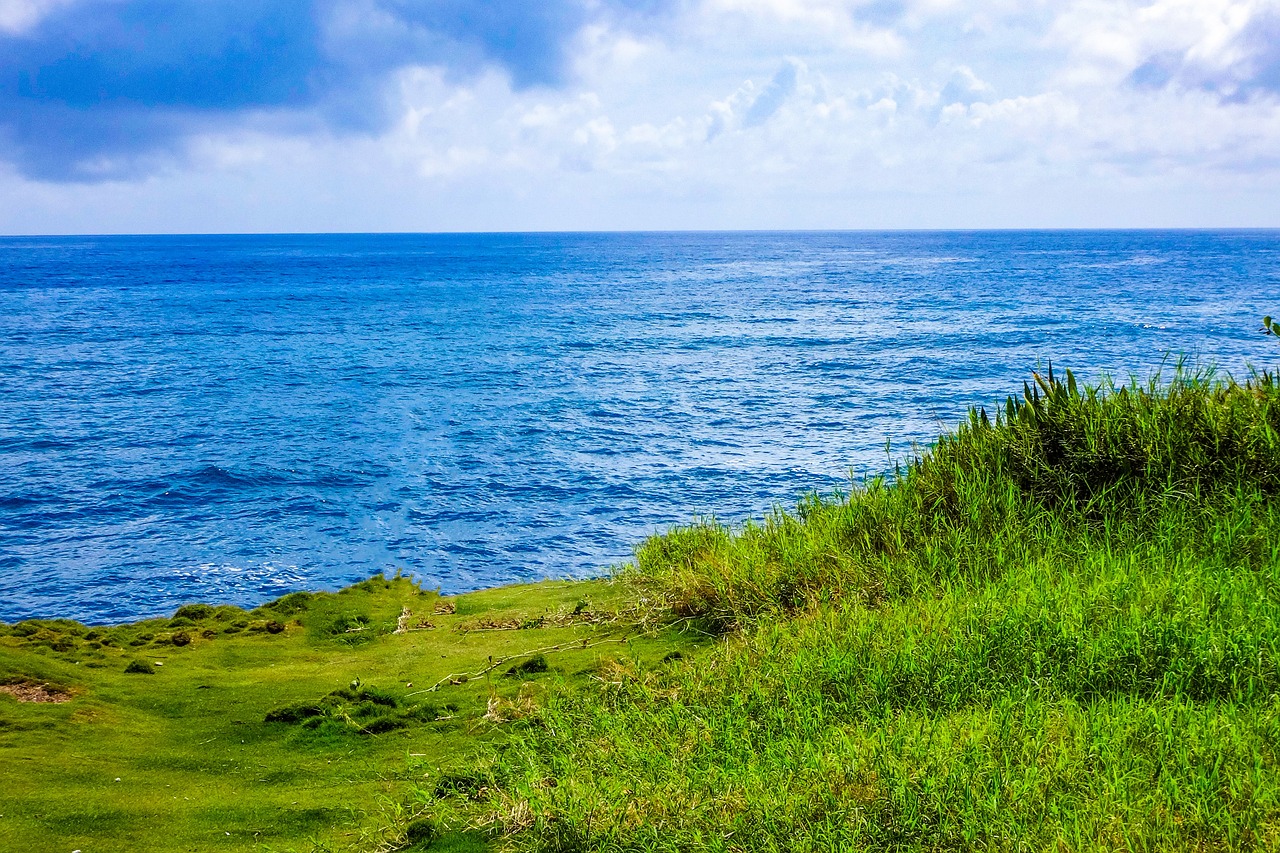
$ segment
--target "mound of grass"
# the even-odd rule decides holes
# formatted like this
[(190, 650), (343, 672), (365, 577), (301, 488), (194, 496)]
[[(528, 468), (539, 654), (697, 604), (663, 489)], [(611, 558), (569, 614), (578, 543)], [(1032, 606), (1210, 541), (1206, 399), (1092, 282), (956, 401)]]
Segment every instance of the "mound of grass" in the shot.
[(192, 624), (206, 620), (214, 616), (215, 610), (211, 605), (197, 603), (180, 606), (175, 612), (174, 617), (170, 622), (171, 627), (177, 620), (185, 620), (184, 624)]
[(1072, 374), (1039, 376), (992, 418), (982, 410), (896, 473), (842, 496), (807, 498), (798, 508), (740, 528), (702, 523), (647, 540), (623, 578), (677, 621), (721, 636), (712, 653), (677, 665), (614, 667), (586, 688), (555, 693), (514, 726), (513, 739), (475, 765), (482, 792), (440, 783), (422, 788), (446, 824), (481, 826), (507, 849), (678, 851), (1085, 849), (1276, 849), (1280, 842), (1280, 387), (1270, 373), (1240, 383), (1180, 371), (1169, 381), (1079, 389)]
[(549, 672), (550, 668), (545, 656), (541, 654), (537, 654), (509, 667), (504, 674), (507, 677), (517, 678)]
[(265, 605), (260, 609), (271, 611), (278, 615), (286, 617), (305, 612), (309, 607), (314, 597), (312, 593), (304, 591), (299, 591), (288, 594)]
[[(324, 739), (341, 734), (375, 735), (421, 723), (430, 723), (442, 716), (442, 709), (434, 703), (420, 701), (410, 702), (389, 691), (355, 684), (351, 686), (332, 691), (318, 701), (294, 704), (275, 709), (265, 715), (264, 722), (300, 725), (303, 733), (311, 731)], [(456, 711), (458, 706), (452, 704), (451, 710)]]

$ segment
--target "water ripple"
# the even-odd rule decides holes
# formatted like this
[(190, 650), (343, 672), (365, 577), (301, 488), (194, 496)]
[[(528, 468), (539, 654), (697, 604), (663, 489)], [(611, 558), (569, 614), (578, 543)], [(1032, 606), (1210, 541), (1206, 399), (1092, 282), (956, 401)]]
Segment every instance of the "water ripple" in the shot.
[(379, 570), (402, 568), (448, 592), (546, 576), (582, 576), (625, 560), (643, 535), (704, 514), (737, 521), (879, 472), (960, 419), (969, 405), (995, 403), (1046, 358), (1075, 367), (1083, 376), (1148, 374), (1172, 352), (1190, 354), (1237, 372), (1277, 356), (1275, 344), (1256, 334), (1259, 316), (1279, 311), (1280, 237), (1276, 232), (1001, 233), (326, 236), (0, 239), (0, 620), (59, 614), (99, 622), (162, 613), (193, 599), (251, 604), (294, 588), (334, 587)]

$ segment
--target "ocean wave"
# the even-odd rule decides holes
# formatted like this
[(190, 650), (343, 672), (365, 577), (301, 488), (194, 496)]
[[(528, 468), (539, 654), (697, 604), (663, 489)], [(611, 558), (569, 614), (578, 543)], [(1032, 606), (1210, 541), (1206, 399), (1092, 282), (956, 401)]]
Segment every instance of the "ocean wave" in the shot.
[(0, 240), (0, 618), (63, 614), (94, 620), (152, 614), (196, 598), (250, 604), (286, 587), (332, 588), (377, 570), (401, 567), (451, 592), (502, 582), (598, 572), (626, 556), (641, 537), (708, 512), (734, 522), (891, 466), (884, 439), (898, 458), (959, 420), (968, 405), (997, 403), (1049, 357), (1086, 379), (1154, 369), (1168, 351), (1205, 350), (1231, 371), (1271, 354), (1256, 334), (1258, 306), (1273, 298), (1276, 235), (994, 233), (429, 236), (408, 241), (377, 237)]

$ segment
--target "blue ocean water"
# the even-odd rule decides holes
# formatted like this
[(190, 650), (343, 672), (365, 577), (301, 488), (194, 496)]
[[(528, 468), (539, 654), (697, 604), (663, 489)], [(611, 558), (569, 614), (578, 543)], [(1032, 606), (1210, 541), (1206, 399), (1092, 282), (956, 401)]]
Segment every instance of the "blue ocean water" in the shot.
[(969, 405), (998, 403), (1048, 358), (1084, 377), (1145, 375), (1180, 353), (1232, 372), (1280, 363), (1280, 346), (1258, 333), (1262, 313), (1280, 314), (1280, 232), (945, 232), (0, 238), (0, 621), (58, 614), (97, 623), (163, 613), (191, 600), (252, 604), (296, 588), (333, 588), (381, 570), (401, 569), (448, 592), (540, 577), (589, 575), (626, 560), (641, 537), (704, 514), (735, 522), (880, 471), (961, 419)]

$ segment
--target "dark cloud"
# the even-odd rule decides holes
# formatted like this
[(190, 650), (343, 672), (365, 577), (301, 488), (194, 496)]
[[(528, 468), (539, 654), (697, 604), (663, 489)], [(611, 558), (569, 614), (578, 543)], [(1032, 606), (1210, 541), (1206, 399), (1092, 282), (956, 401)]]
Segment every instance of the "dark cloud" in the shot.
[(48, 180), (96, 180), (149, 172), (191, 134), (258, 116), (286, 117), (304, 126), (363, 131), (379, 127), (386, 118), (380, 90), (388, 75), (408, 65), (438, 65), (454, 75), (469, 75), (491, 66), (504, 70), (517, 88), (566, 83), (572, 41), (586, 23), (601, 18), (641, 23), (667, 11), (670, 0), (198, 0), (82, 0), (58, 7), (25, 33), (0, 35), (0, 152), (25, 175)]
[(1280, 14), (1265, 13), (1255, 17), (1240, 33), (1235, 47), (1239, 48), (1240, 58), (1228, 64), (1210, 64), (1191, 56), (1186, 52), (1164, 52), (1148, 58), (1129, 75), (1129, 83), (1141, 89), (1162, 89), (1166, 88), (1197, 89), (1213, 93), (1226, 102), (1243, 102), (1259, 97), (1280, 95)]

